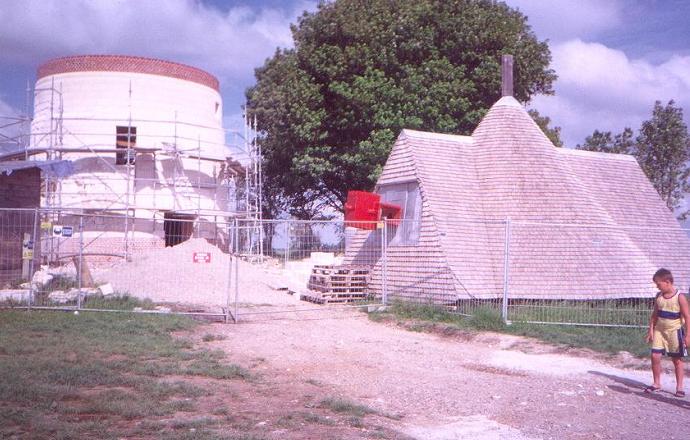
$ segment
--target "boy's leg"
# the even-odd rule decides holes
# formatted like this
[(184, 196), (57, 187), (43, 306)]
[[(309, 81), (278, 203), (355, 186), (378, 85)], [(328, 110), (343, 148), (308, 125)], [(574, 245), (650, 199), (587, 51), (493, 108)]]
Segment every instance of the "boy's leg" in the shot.
[(683, 362), (681, 357), (673, 357), (672, 360), (674, 367), (676, 379), (676, 391), (683, 391), (684, 389), (683, 385), (684, 373), (684, 367)]
[(656, 389), (661, 387), (660, 381), (661, 371), (661, 353), (652, 352), (651, 357), (651, 364), (653, 376), (653, 385)]

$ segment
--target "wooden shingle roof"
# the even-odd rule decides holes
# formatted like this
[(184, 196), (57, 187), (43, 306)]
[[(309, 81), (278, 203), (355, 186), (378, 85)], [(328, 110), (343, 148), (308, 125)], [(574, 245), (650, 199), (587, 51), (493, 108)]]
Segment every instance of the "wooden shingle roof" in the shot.
[(690, 241), (652, 186), (633, 157), (555, 148), (521, 105), (513, 97), (503, 97), (492, 107), (470, 137), (405, 130), (401, 132), (377, 185), (413, 180), (418, 180), (423, 203), (423, 221), (434, 222), (426, 228), (435, 234), (445, 262), (453, 273), (458, 296), (493, 297), (503, 293), (506, 255), (505, 250), (506, 220), (510, 219), (510, 237), (508, 249), (508, 288), (512, 297), (533, 298), (555, 297), (572, 299), (649, 296), (655, 292), (650, 278), (657, 268), (666, 267), (672, 271), (680, 288), (686, 290), (690, 283)]

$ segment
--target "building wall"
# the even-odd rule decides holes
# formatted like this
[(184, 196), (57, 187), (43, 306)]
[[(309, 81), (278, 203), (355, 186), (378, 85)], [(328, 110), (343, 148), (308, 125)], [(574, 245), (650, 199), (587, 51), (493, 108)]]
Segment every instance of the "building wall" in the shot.
[(39, 206), (40, 200), (40, 170), (36, 168), (28, 168), (14, 171), (9, 175), (0, 172), (0, 284), (21, 278), (23, 262), (23, 240), (25, 234), (33, 234), (35, 219), (34, 211), (21, 211), (17, 208), (35, 208)]
[[(137, 210), (137, 215), (153, 217), (155, 212), (170, 210), (194, 211), (211, 210), (228, 211), (228, 188), (219, 177), (221, 164), (226, 157), (225, 136), (222, 126), (222, 102), (215, 78), (204, 72), (187, 66), (156, 60), (133, 57), (105, 56), (101, 57), (75, 57), (50, 61), (40, 68), (36, 88), (30, 149), (55, 147), (59, 158), (73, 161), (76, 173), (60, 181), (55, 197), (44, 201), (44, 205), (115, 211), (131, 208)], [(116, 127), (136, 127), (135, 164), (116, 164)]]
[(13, 171), (10, 175), (0, 173), (0, 188), (3, 188), (0, 192), (0, 208), (36, 208), (40, 206), (40, 179), (41, 177), (39, 168), (31, 168)]

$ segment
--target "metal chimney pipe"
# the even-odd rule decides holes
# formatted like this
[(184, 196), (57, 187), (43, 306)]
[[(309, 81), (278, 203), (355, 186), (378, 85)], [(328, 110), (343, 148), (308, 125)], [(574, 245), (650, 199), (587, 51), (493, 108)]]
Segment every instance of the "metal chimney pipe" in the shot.
[(502, 55), (502, 68), (501, 72), (502, 90), (502, 96), (513, 96), (513, 55)]

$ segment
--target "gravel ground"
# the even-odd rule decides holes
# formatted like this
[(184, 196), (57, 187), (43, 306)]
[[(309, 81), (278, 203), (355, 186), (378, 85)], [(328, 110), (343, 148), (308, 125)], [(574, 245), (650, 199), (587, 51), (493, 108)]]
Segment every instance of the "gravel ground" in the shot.
[[(673, 378), (668, 370), (664, 375), (664, 391), (653, 395), (642, 393), (651, 376), (645, 363), (624, 355), (611, 358), (580, 351), (568, 351), (518, 337), (486, 333), (449, 336), (412, 332), (391, 323), (373, 323), (357, 309), (307, 304), (279, 289), (303, 290), (304, 280), (280, 269), (280, 265), (269, 260), (260, 266), (239, 261), (239, 283), (228, 288), (230, 258), (204, 240), (191, 240), (175, 247), (154, 251), (93, 274), (97, 280), (111, 282), (116, 290), (162, 302), (205, 304), (216, 307), (233, 303), (238, 292), (239, 325), (218, 324), (214, 331), (227, 337), (212, 344), (228, 352), (233, 360), (251, 365), (261, 358), (261, 371), (286, 386), (306, 382), (319, 384), (325, 392), (365, 404), (385, 414), (399, 415), (399, 420), (390, 419), (390, 428), (417, 439), (445, 440), (456, 439), (690, 439), (690, 399), (675, 399)], [(193, 252), (209, 252), (211, 263), (192, 263)]]
[[(395, 324), (375, 323), (356, 310), (322, 307), (319, 311), (285, 312), (275, 315), (258, 315), (234, 325), (218, 325), (214, 331), (225, 335), (227, 339), (215, 342), (215, 347), (225, 350), (236, 360), (265, 359), (260, 368), (274, 379), (287, 385), (304, 382), (317, 383), (327, 392), (365, 404), (383, 413), (400, 416), (399, 420), (390, 420), (390, 427), (401, 433), (420, 439), (647, 439), (651, 438), (690, 439), (690, 400), (675, 398), (672, 394), (675, 388), (670, 372), (665, 373), (664, 391), (654, 395), (643, 394), (642, 389), (651, 379), (645, 362), (623, 355), (608, 359), (587, 352), (570, 352), (518, 337), (487, 333), (446, 336), (408, 331)], [(619, 368), (637, 363), (637, 369)]]

